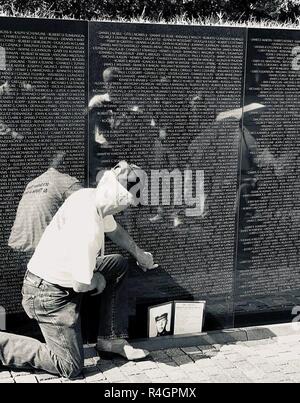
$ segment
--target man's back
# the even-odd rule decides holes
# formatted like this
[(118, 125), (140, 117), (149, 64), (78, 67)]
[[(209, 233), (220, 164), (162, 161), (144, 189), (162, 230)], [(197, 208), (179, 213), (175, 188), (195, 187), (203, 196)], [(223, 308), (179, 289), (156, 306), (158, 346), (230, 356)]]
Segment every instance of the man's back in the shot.
[(104, 253), (104, 233), (112, 231), (116, 229), (116, 224), (112, 216), (107, 216), (103, 218), (97, 209), (95, 189), (82, 189), (70, 196), (60, 208), (45, 231), (28, 266), (30, 272), (51, 283), (68, 288), (72, 288), (72, 281), (75, 280), (83, 284), (90, 284), (96, 265), (96, 258), (100, 252)]
[(33, 252), (38, 244), (45, 230), (60, 207), (70, 194), (82, 187), (76, 178), (61, 173), (53, 168), (51, 168), (40, 176), (29, 183), (26, 188), (19, 204), (15, 221), (9, 240), (9, 246), (16, 251), (25, 252)]

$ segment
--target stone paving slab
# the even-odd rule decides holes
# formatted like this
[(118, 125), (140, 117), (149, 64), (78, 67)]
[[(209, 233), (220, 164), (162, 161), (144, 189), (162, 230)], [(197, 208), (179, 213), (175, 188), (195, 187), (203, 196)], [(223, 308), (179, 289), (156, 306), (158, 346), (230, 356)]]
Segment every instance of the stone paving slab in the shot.
[[(281, 324), (280, 326), (267, 331), (244, 330), (241, 334), (254, 334), (252, 339), (235, 340), (221, 344), (221, 337), (217, 338), (210, 336), (203, 339), (203, 344), (199, 344), (199, 338), (192, 338), (196, 345), (190, 345), (190, 339), (184, 347), (179, 347), (177, 341), (172, 345), (164, 343), (169, 348), (163, 348), (151, 351), (151, 355), (145, 360), (137, 363), (127, 362), (121, 358), (112, 360), (100, 360), (94, 346), (85, 346), (85, 367), (82, 376), (72, 381), (37, 371), (0, 370), (0, 384), (5, 383), (114, 383), (173, 383), (177, 384), (200, 383), (300, 383), (300, 332), (288, 333)], [(271, 337), (260, 340), (256, 338), (257, 333), (263, 336), (273, 334)], [(280, 336), (273, 336), (276, 332)], [(207, 342), (211, 338), (211, 345)]]

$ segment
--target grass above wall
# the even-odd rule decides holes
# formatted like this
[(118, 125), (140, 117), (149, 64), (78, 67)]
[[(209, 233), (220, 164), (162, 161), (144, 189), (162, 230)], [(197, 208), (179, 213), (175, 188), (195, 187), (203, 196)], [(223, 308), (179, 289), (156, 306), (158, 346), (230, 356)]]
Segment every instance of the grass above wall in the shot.
[[(265, 20), (257, 21), (254, 17), (247, 21), (234, 21), (221, 15), (216, 16), (206, 17), (200, 17), (196, 19), (188, 19), (183, 16), (175, 16), (171, 21), (166, 21), (163, 19), (156, 21), (142, 18), (134, 18), (129, 20), (125, 19), (119, 19), (114, 21), (121, 22), (151, 23), (158, 24), (187, 25), (210, 26), (252, 27), (261, 28), (275, 28), (288, 29), (286, 28), (295, 29), (300, 29), (300, 16), (296, 23), (291, 21), (284, 23), (277, 21), (269, 20)], [(92, 19), (96, 21), (98, 19)]]
[[(137, 23), (184, 25), (213, 26), (252, 27), (260, 28), (295, 29), (300, 29), (300, 17), (296, 18), (296, 22), (288, 21), (284, 23), (270, 19), (257, 20), (254, 16), (246, 21), (240, 20), (232, 20), (221, 13), (219, 13), (210, 17), (202, 17), (190, 19), (183, 15), (179, 16), (175, 16), (170, 20), (167, 21), (163, 18), (156, 20), (145, 18), (144, 15), (133, 17), (135, 18), (119, 18), (115, 19), (104, 16), (96, 16), (90, 20), (95, 21), (110, 22)], [(3, 17), (38, 18), (57, 19), (56, 11), (51, 9), (51, 6), (45, 10), (44, 6), (35, 10), (35, 12), (21, 12), (12, 5), (8, 12), (7, 7), (0, 6), (0, 16)], [(68, 20), (76, 20), (71, 14), (61, 18)]]

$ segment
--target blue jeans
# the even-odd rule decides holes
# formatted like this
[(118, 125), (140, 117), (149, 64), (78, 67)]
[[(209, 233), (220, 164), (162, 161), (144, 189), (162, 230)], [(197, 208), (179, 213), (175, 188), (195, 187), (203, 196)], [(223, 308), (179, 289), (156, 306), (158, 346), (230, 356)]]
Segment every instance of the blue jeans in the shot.
[[(82, 296), (71, 289), (64, 288), (51, 284), (27, 271), (24, 281), (22, 292), (23, 298), (22, 305), (29, 318), (37, 321), (45, 339), (45, 344), (31, 338), (0, 332), (0, 361), (4, 366), (25, 369), (32, 369), (43, 370), (49, 373), (72, 379), (79, 375), (83, 369), (84, 359), (83, 344), (81, 330), (80, 311)], [(119, 255), (112, 255), (99, 260), (98, 267), (106, 279), (107, 287), (102, 296), (100, 312), (100, 322), (99, 337), (112, 339), (121, 337), (126, 339), (128, 326), (127, 260)]]

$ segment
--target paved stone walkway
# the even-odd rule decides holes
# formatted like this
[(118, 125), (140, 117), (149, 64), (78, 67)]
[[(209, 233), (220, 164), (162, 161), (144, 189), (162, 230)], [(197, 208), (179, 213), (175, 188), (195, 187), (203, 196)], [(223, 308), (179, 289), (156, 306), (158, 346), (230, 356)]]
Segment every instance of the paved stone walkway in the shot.
[[(238, 342), (234, 344), (198, 346), (179, 349), (178, 348), (154, 351), (148, 360), (137, 363), (128, 363), (121, 359), (110, 361), (100, 360), (92, 346), (85, 346), (85, 367), (82, 377), (72, 382), (79, 383), (178, 383), (182, 384), (194, 382), (199, 383), (300, 383), (300, 334), (293, 335), (258, 341)], [(0, 374), (0, 383), (58, 383), (70, 381), (42, 373), (10, 371), (3, 370)]]

